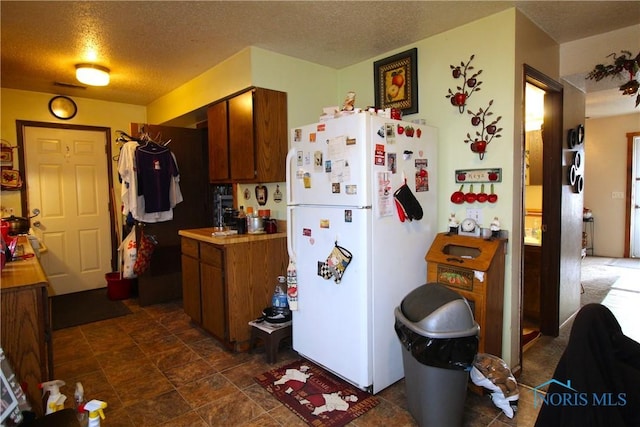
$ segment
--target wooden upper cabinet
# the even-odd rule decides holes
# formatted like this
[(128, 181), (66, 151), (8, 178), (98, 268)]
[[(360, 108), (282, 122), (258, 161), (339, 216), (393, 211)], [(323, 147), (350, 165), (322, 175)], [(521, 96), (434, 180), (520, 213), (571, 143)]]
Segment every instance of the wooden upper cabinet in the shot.
[(209, 181), (213, 182), (221, 180), (226, 180), (230, 178), (229, 171), (229, 154), (228, 133), (227, 110), (227, 102), (220, 102), (210, 106), (207, 111), (208, 125), (209, 169)]
[(252, 89), (210, 106), (208, 111), (210, 175), (210, 182), (230, 181), (249, 182), (281, 182), (285, 180), (285, 161), (288, 143), (287, 114), (287, 94), (282, 92), (259, 88)]
[(254, 180), (256, 173), (255, 151), (256, 139), (256, 132), (254, 132), (254, 115), (261, 113), (254, 110), (254, 93), (249, 91), (228, 100), (229, 133), (230, 173), (232, 179), (237, 180)]

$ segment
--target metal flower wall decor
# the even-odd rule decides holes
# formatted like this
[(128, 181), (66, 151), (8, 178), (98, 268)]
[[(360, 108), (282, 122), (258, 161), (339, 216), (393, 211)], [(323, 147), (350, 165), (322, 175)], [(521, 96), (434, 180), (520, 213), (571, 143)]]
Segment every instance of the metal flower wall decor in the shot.
[(462, 60), (459, 65), (450, 65), (451, 72), (454, 79), (458, 79), (462, 78), (462, 85), (457, 86), (455, 92), (449, 88), (446, 97), (450, 99), (451, 104), (458, 107), (460, 113), (463, 113), (468, 99), (475, 91), (480, 91), (482, 82), (478, 80), (478, 76), (482, 73), (482, 70), (478, 70), (477, 72), (473, 72), (474, 68), (470, 63), (474, 59), (475, 55), (471, 55), (470, 60), (465, 64)]
[(497, 126), (502, 117), (500, 116), (492, 120), (491, 115), (492, 117), (494, 113), (489, 110), (493, 104), (493, 100), (490, 100), (486, 109), (481, 108), (475, 113), (471, 111), (466, 111), (471, 117), (471, 124), (476, 127), (481, 126), (481, 130), (475, 132), (475, 137), (468, 133), (464, 143), (470, 143), (470, 147), (471, 151), (479, 155), (480, 160), (482, 160), (486, 151), (487, 146), (493, 138), (500, 138), (502, 129)]
[(640, 103), (640, 53), (634, 57), (630, 51), (622, 50), (619, 55), (612, 53), (606, 57), (608, 58), (612, 57), (614, 63), (610, 64), (597, 64), (595, 67), (586, 77), (588, 79), (599, 81), (606, 77), (617, 78), (615, 77), (626, 79), (627, 75), (629, 80), (625, 83), (619, 86), (619, 90), (625, 95), (631, 96), (637, 94), (635, 105), (636, 108)]

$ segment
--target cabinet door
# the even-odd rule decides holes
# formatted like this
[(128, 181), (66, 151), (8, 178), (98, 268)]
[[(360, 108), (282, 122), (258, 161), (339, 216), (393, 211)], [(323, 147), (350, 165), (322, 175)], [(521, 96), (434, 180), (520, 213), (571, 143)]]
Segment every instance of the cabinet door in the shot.
[(248, 91), (232, 98), (228, 100), (229, 140), (230, 175), (233, 180), (253, 180), (256, 176), (254, 134), (253, 91)]
[(227, 101), (212, 104), (207, 111), (208, 124), (209, 172), (209, 182), (215, 182), (230, 179), (229, 156), (228, 126), (227, 117)]
[(198, 259), (184, 254), (182, 256), (182, 279), (183, 307), (185, 312), (196, 323), (201, 324), (202, 320), (201, 313), (200, 272), (200, 263)]
[(254, 96), (254, 123), (256, 158), (257, 180), (261, 182), (285, 182), (285, 163), (288, 146), (287, 107), (287, 94), (283, 92), (256, 88)]
[(225, 303), (224, 280), (222, 268), (201, 262), (201, 275), (202, 311), (202, 324), (205, 329), (217, 338), (226, 342), (226, 324)]
[(285, 275), (288, 262), (288, 255), (286, 249), (286, 238), (262, 240), (239, 244), (230, 245), (225, 249), (226, 263), (227, 296), (229, 303), (229, 341), (239, 343), (248, 341), (250, 337), (250, 330), (248, 322), (260, 316), (265, 307), (270, 306), (272, 294), (279, 275)]

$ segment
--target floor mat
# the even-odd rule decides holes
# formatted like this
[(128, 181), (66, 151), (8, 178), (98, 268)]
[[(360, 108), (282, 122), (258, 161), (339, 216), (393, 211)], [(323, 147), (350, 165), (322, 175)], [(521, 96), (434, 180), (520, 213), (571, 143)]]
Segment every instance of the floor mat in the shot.
[(55, 296), (51, 296), (51, 308), (52, 326), (53, 330), (57, 330), (80, 325), (122, 316), (131, 313), (130, 309), (120, 300), (110, 300), (107, 296), (107, 287), (103, 288)]
[(343, 426), (376, 406), (379, 402), (377, 398), (361, 390), (306, 360), (299, 360), (292, 363), (266, 372), (256, 377), (255, 380), (294, 413), (314, 427), (336, 427)]

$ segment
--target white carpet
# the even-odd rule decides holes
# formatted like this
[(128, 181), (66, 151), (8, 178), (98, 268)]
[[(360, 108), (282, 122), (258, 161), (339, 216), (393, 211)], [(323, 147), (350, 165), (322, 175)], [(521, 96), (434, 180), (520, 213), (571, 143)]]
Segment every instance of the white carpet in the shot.
[(608, 307), (612, 312), (620, 324), (624, 334), (636, 341), (640, 343), (640, 325), (638, 311), (640, 304), (640, 273), (635, 273), (631, 274), (626, 274), (622, 276), (613, 284), (611, 289), (601, 303)]
[(614, 258), (606, 265), (618, 267), (637, 269), (640, 269), (640, 259), (636, 258)]

